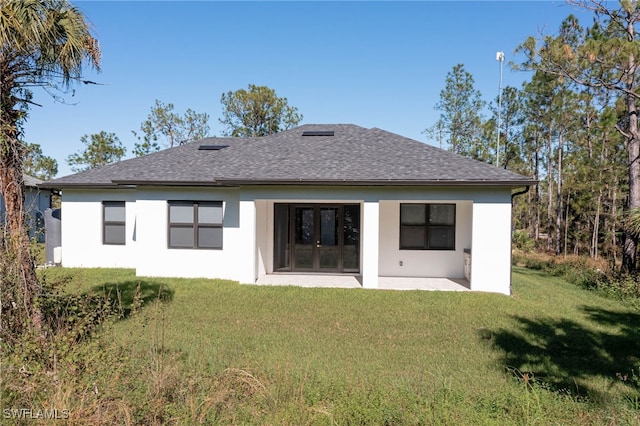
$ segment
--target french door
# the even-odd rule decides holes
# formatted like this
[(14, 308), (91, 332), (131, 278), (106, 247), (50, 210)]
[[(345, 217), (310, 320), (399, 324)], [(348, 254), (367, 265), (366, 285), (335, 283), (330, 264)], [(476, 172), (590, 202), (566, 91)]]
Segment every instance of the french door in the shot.
[(314, 272), (341, 273), (359, 273), (359, 261), (360, 205), (354, 204), (276, 204), (274, 210), (274, 271)]

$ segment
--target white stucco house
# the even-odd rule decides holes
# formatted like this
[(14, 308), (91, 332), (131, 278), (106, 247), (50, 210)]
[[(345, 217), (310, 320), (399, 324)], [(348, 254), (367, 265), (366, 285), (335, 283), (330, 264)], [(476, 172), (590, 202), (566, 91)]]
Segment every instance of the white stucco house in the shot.
[(209, 138), (46, 182), (40, 187), (62, 190), (62, 265), (72, 267), (134, 267), (138, 276), (223, 278), (246, 283), (261, 283), (265, 277), (292, 274), (314, 276), (355, 276), (364, 288), (377, 288), (384, 277), (439, 277), (459, 280), (472, 290), (510, 294), (511, 267), (511, 225), (512, 193), (536, 182), (526, 177), (376, 128), (369, 129), (349, 124), (325, 125), (306, 125), (261, 138)]

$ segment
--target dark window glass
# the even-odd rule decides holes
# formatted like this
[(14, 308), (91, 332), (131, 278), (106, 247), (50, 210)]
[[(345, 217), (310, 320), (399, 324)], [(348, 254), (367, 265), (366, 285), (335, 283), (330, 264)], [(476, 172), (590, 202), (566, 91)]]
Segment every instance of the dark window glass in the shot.
[(400, 249), (415, 250), (455, 250), (455, 204), (400, 204)]
[(194, 224), (194, 207), (193, 203), (185, 204), (187, 203), (173, 203), (170, 207), (170, 217), (169, 219), (170, 223), (175, 224), (181, 223), (184, 224)]
[(290, 206), (287, 204), (274, 204), (274, 271), (286, 271), (290, 270), (290, 249), (289, 214)]
[(429, 240), (428, 239), (430, 249), (440, 249), (445, 250), (454, 248), (454, 231), (452, 227), (438, 226), (436, 227), (430, 227), (428, 232)]
[(313, 268), (313, 250), (312, 246), (297, 245), (294, 247), (295, 253), (295, 268)]
[(344, 222), (343, 226), (344, 230), (343, 239), (344, 243), (343, 252), (343, 268), (345, 272), (356, 272), (359, 270), (360, 224), (360, 205), (344, 205)]
[(426, 216), (427, 206), (423, 204), (403, 204), (401, 210), (401, 221), (402, 225), (424, 225), (426, 220)]
[(105, 201), (103, 204), (103, 244), (108, 245), (125, 245), (126, 241), (126, 218), (125, 201)]
[(213, 202), (169, 201), (169, 221), (168, 244), (169, 248), (222, 249), (223, 222), (223, 205), (221, 201)]
[(198, 246), (201, 248), (222, 248), (222, 227), (199, 227), (198, 234)]
[(112, 244), (121, 245), (125, 244), (125, 226), (117, 224), (105, 224), (104, 231), (104, 244)]
[(420, 227), (416, 226), (401, 226), (400, 231), (401, 244), (401, 248), (410, 249), (422, 249), (426, 248), (426, 234), (424, 225)]
[(178, 227), (174, 226), (170, 228), (170, 246), (178, 248), (194, 248), (194, 233), (192, 227)]
[(338, 208), (320, 208), (320, 244), (323, 246), (334, 246), (338, 245), (338, 235), (339, 229), (337, 225), (338, 221)]
[(309, 245), (313, 244), (313, 238), (314, 212), (314, 208), (304, 207), (295, 208), (295, 243), (298, 244)]
[(201, 224), (222, 224), (222, 205), (216, 205), (198, 204), (198, 222)]
[(429, 225), (454, 225), (455, 221), (455, 205), (429, 205)]

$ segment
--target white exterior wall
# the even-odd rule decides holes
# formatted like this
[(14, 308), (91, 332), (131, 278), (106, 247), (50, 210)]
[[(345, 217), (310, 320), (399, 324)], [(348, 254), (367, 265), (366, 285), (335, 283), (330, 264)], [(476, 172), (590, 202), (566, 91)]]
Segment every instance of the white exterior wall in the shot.
[(273, 202), (270, 203), (265, 200), (255, 200), (256, 214), (256, 255), (255, 270), (256, 278), (262, 275), (273, 272)]
[[(134, 190), (65, 190), (63, 194), (61, 235), (62, 247), (62, 265), (66, 267), (111, 267), (132, 268), (136, 267), (136, 226), (136, 206)], [(103, 245), (102, 201), (125, 201), (126, 223), (126, 238), (125, 245)]]
[(368, 201), (364, 203), (364, 207), (361, 211), (361, 245), (361, 263), (362, 283), (364, 288), (378, 288), (380, 250), (381, 245), (379, 233), (380, 227), (380, 203), (377, 201)]
[[(217, 278), (235, 280), (242, 282), (255, 282), (255, 210), (253, 201), (239, 201), (239, 189), (211, 188), (155, 188), (155, 189), (138, 189), (137, 214), (137, 257), (136, 261), (137, 275), (142, 276), (204, 278)], [(203, 201), (223, 201), (223, 249), (168, 249), (168, 200)]]
[(421, 203), (443, 203), (456, 205), (455, 232), (455, 250), (400, 250), (400, 203), (417, 202), (413, 200), (393, 201), (380, 201), (380, 241), (379, 270), (380, 276), (397, 277), (433, 277), (464, 278), (464, 249), (471, 248), (472, 231), (471, 229), (472, 201), (441, 200), (428, 200), (420, 200)]
[[(356, 203), (361, 205), (361, 272), (364, 287), (376, 288), (379, 276), (464, 278), (464, 250), (471, 248), (471, 289), (509, 294), (511, 266), (511, 201), (509, 188), (483, 189), (469, 188), (283, 187), (262, 187), (236, 188), (147, 188), (112, 190), (64, 190), (62, 207), (62, 261), (64, 266), (109, 267), (135, 267), (139, 276), (196, 277), (229, 279), (252, 284), (258, 276), (273, 273), (273, 203)], [(399, 221), (400, 203), (456, 203), (456, 230), (455, 251), (399, 250)], [(205, 201), (223, 201), (223, 250), (168, 249), (168, 200)], [(126, 201), (127, 222), (125, 247), (102, 245), (102, 201)]]
[(473, 226), (471, 258), (471, 290), (502, 293), (507, 295), (511, 294), (511, 200), (509, 192), (488, 197), (483, 200), (479, 200), (473, 204)]

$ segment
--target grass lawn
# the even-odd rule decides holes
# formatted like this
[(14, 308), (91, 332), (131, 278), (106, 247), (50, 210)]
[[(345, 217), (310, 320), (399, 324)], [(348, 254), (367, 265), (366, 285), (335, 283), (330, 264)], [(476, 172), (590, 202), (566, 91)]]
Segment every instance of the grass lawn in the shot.
[(397, 291), (248, 286), (217, 280), (136, 278), (131, 270), (49, 269), (45, 273), (50, 281), (69, 277), (68, 291), (74, 293), (121, 294), (122, 305), (128, 310), (139, 285), (141, 306), (103, 330), (97, 345), (100, 353), (80, 375), (68, 380), (85, 393), (56, 389), (56, 404), (67, 404), (74, 422), (136, 424), (316, 424), (320, 425), (475, 424), (640, 424), (640, 311), (575, 287), (559, 279), (524, 269), (514, 269), (513, 298), (496, 294), (413, 291)]

